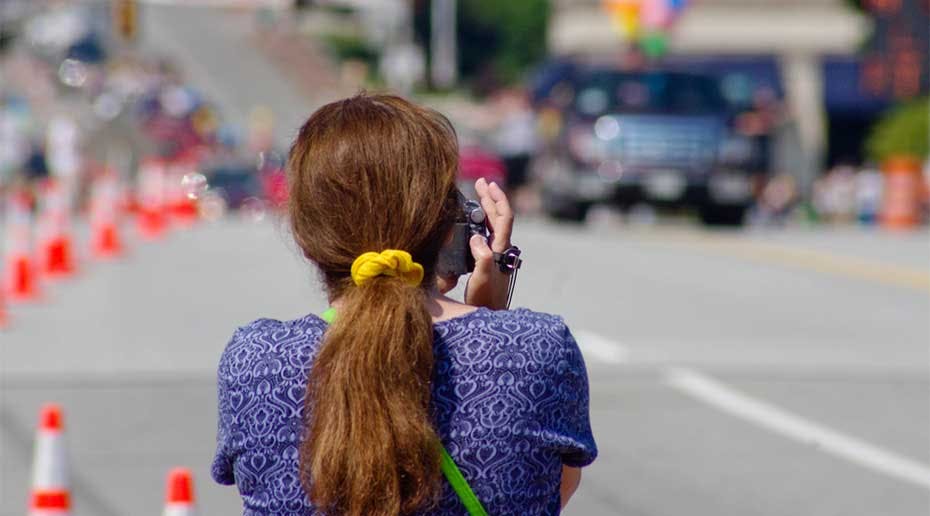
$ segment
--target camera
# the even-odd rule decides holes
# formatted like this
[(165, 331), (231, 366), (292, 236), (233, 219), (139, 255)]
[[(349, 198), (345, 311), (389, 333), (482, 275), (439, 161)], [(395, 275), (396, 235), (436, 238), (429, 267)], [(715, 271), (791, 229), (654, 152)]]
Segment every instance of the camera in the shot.
[(490, 234), (485, 224), (486, 216), (478, 201), (465, 198), (459, 193), (461, 210), (453, 227), (450, 241), (440, 251), (437, 267), (437, 275), (445, 277), (459, 276), (473, 271), (475, 267), (475, 260), (471, 252), (470, 240), (473, 235), (478, 234), (488, 238)]

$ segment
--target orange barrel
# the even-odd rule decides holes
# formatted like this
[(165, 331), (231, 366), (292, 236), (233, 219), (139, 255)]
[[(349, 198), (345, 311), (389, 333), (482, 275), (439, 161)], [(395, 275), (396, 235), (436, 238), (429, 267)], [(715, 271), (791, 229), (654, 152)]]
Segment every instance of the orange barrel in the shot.
[(922, 185), (921, 176), (921, 166), (919, 160), (908, 156), (892, 157), (885, 161), (882, 169), (885, 180), (880, 218), (882, 226), (891, 229), (905, 229), (915, 227), (920, 221), (920, 202)]

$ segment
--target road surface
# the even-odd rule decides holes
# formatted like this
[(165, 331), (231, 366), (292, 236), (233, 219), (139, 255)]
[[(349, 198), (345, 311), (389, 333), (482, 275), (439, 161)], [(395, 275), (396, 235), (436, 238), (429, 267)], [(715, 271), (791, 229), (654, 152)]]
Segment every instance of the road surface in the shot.
[[(568, 226), (523, 219), (514, 237), (528, 257), (515, 294), (515, 305), (563, 314), (576, 334), (588, 364), (592, 397), (591, 416), (601, 456), (585, 473), (581, 488), (567, 515), (728, 515), (845, 514), (913, 516), (930, 510), (930, 287), (928, 234), (892, 235), (856, 230), (786, 230), (778, 232), (709, 233), (686, 226), (649, 228)], [(2, 398), (0, 412), (3, 516), (21, 514), (26, 500), (32, 432), (39, 405), (56, 400), (65, 406), (74, 477), (76, 516), (158, 513), (164, 475), (172, 465), (186, 465), (194, 469), (202, 514), (235, 514), (240, 505), (234, 490), (212, 484), (208, 475), (215, 430), (215, 365), (234, 328), (260, 316), (289, 319), (326, 308), (312, 270), (301, 260), (280, 222), (256, 223), (231, 219), (172, 234), (163, 242), (134, 244), (127, 260), (110, 264), (84, 263), (80, 277), (48, 287), (45, 303), (13, 309), (13, 328), (0, 335)]]
[[(915, 516), (930, 512), (930, 235), (925, 231), (897, 236), (856, 229), (801, 229), (708, 233), (685, 224), (651, 227), (599, 224), (583, 227), (520, 219), (514, 238), (527, 256), (513, 303), (564, 315), (584, 351), (591, 381), (591, 416), (600, 453), (566, 512), (572, 515), (856, 515)], [(73, 467), (75, 516), (158, 514), (162, 501), (164, 474), (178, 464), (194, 469), (202, 515), (235, 515), (240, 507), (236, 492), (208, 480), (215, 433), (215, 367), (219, 354), (235, 328), (258, 317), (293, 318), (326, 308), (313, 272), (303, 263), (280, 223), (227, 220), (170, 235), (163, 243), (132, 243), (130, 257), (114, 264), (83, 263), (79, 278), (46, 287), (42, 304), (13, 308), (11, 328), (0, 335), (0, 516), (21, 515), (26, 505), (32, 434), (39, 405), (50, 400), (64, 405)], [(317, 103), (280, 78), (280, 73), (248, 40), (247, 21), (202, 10), (146, 6), (142, 47), (176, 56), (192, 81), (219, 103), (228, 119), (243, 124), (254, 105), (267, 105), (278, 115), (277, 141), (286, 142)]]

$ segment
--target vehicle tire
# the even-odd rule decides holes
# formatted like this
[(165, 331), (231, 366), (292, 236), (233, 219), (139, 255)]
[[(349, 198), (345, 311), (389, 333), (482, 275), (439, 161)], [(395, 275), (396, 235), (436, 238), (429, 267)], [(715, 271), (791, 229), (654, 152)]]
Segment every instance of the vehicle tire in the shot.
[(699, 215), (701, 220), (705, 225), (712, 226), (730, 226), (728, 227), (742, 226), (744, 222), (747, 210), (747, 206), (735, 205), (724, 205), (704, 204), (699, 209)]
[(584, 221), (591, 206), (591, 203), (565, 198), (555, 198), (543, 195), (543, 209), (548, 216), (555, 220), (561, 221), (580, 222)]

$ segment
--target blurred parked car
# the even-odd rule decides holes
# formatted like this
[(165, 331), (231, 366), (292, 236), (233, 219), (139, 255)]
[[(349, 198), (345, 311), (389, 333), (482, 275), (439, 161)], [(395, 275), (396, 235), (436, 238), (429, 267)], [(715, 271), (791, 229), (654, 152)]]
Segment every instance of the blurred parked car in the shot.
[(263, 185), (253, 165), (245, 163), (223, 163), (208, 168), (205, 173), (210, 190), (220, 195), (225, 202), (227, 210), (237, 210), (243, 207), (249, 199), (264, 199)]
[(470, 199), (476, 199), (477, 195), (474, 189), (474, 183), (480, 178), (484, 178), (489, 182), (496, 182), (502, 187), (506, 188), (506, 171), (504, 163), (501, 158), (481, 145), (475, 144), (465, 144), (460, 148), (458, 186), (463, 195)]
[(264, 198), (273, 209), (283, 209), (287, 202), (288, 198), (288, 190), (286, 170), (286, 154), (275, 150), (269, 150), (259, 153), (257, 168), (259, 175)]
[(543, 208), (553, 217), (580, 220), (595, 203), (616, 203), (626, 207), (641, 203), (663, 206), (693, 206), (704, 222), (710, 224), (741, 224), (752, 199), (752, 163), (755, 151), (753, 141), (731, 131), (729, 112), (715, 79), (696, 74), (661, 71), (629, 72), (612, 69), (590, 69), (570, 76), (571, 102), (563, 110), (560, 136), (537, 159), (535, 167), (543, 186)]

